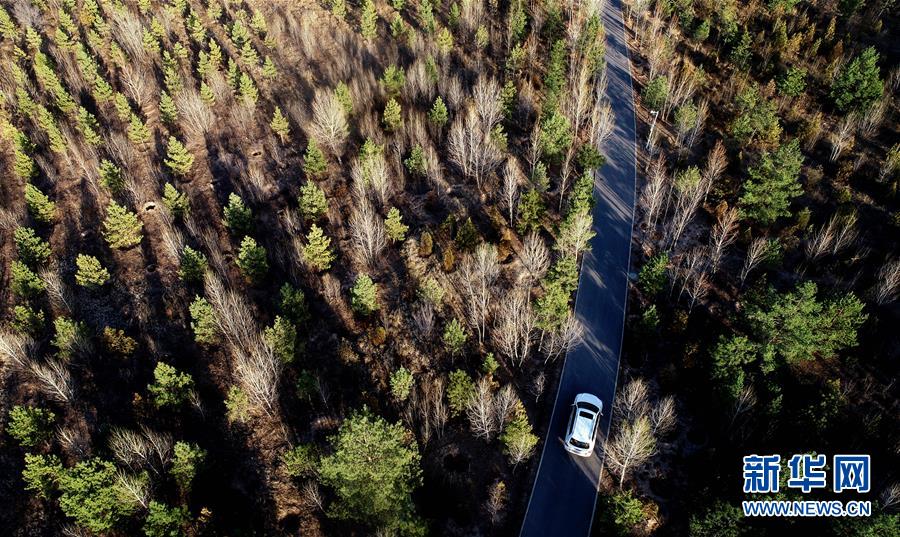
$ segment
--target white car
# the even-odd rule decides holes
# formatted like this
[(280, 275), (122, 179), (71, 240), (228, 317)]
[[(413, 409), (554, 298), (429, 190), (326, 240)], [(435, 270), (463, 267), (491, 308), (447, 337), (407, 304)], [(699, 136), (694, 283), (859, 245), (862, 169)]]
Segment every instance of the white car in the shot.
[(595, 396), (587, 393), (580, 393), (575, 398), (566, 433), (564, 445), (565, 449), (576, 456), (589, 457), (593, 451), (603, 405), (601, 400)]

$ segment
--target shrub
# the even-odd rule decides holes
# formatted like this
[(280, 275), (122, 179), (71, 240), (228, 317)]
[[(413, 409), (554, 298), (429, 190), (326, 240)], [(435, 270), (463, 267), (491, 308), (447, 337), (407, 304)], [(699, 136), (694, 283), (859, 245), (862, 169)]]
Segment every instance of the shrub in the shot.
[(251, 232), (253, 228), (253, 215), (251, 209), (246, 206), (241, 198), (236, 193), (231, 193), (228, 198), (228, 203), (223, 209), (223, 218), (224, 224), (234, 235), (239, 236), (245, 235)]
[(250, 406), (249, 398), (245, 392), (236, 386), (230, 386), (225, 402), (227, 419), (231, 423), (245, 423), (249, 420)]
[(43, 292), (45, 288), (44, 282), (23, 262), (17, 260), (12, 262), (11, 279), (11, 288), (14, 294), (20, 297), (27, 298), (32, 298)]
[(649, 82), (642, 94), (643, 99), (647, 107), (652, 110), (660, 111), (665, 104), (668, 96), (668, 79), (664, 76), (658, 75)]
[(277, 357), (284, 363), (290, 363), (294, 360), (296, 343), (297, 332), (296, 328), (292, 323), (280, 316), (276, 316), (273, 325), (265, 329), (264, 336), (266, 343), (270, 346)]
[(107, 283), (110, 278), (110, 274), (96, 257), (82, 254), (79, 254), (76, 259), (76, 281), (77, 285), (91, 289), (97, 288)]
[(191, 319), (191, 327), (194, 333), (194, 337), (196, 342), (202, 345), (211, 345), (219, 342), (219, 331), (217, 317), (213, 308), (206, 299), (198, 296), (191, 304), (189, 308)]
[(107, 207), (107, 215), (103, 223), (103, 235), (108, 244), (111, 248), (122, 249), (126, 249), (134, 246), (140, 243), (142, 239), (142, 224), (135, 213), (130, 211), (112, 200)]
[(458, 248), (463, 251), (472, 251), (479, 242), (480, 236), (470, 216), (463, 223), (457, 230), (455, 237), (455, 242)]
[(137, 342), (129, 336), (121, 329), (116, 329), (108, 326), (103, 329), (102, 338), (104, 347), (108, 352), (124, 356), (129, 356), (134, 353), (137, 347)]
[(323, 234), (323, 230), (313, 223), (307, 236), (307, 243), (303, 249), (303, 255), (306, 261), (317, 271), (321, 272), (329, 269), (336, 256), (331, 249), (331, 239)]
[(200, 252), (195, 250), (189, 246), (185, 246), (181, 254), (179, 274), (181, 279), (186, 283), (200, 283), (203, 281), (208, 264), (206, 256)]
[(56, 206), (43, 192), (33, 185), (29, 183), (25, 185), (25, 200), (27, 209), (30, 216), (38, 223), (48, 225), (54, 221), (56, 210)]
[(23, 406), (16, 405), (9, 411), (9, 421), (7, 425), (7, 432), (24, 447), (31, 448), (40, 444), (52, 437), (52, 427), (56, 417), (53, 412), (39, 407)]
[(399, 402), (406, 401), (409, 397), (414, 384), (414, 378), (411, 372), (404, 367), (401, 367), (393, 372), (390, 377), (390, 385), (392, 396)]
[(163, 503), (151, 500), (148, 506), (148, 513), (143, 526), (143, 530), (146, 537), (179, 537), (184, 535), (183, 527), (189, 522), (190, 518), (187, 508), (183, 506), (179, 507), (169, 507)]
[(424, 231), (421, 235), (420, 239), (419, 248), (419, 257), (429, 257), (433, 252), (433, 241), (432, 234), (428, 231)]
[(64, 358), (69, 358), (73, 353), (83, 342), (88, 335), (87, 327), (84, 323), (74, 321), (66, 317), (59, 316), (54, 321), (54, 336), (51, 342), (53, 346), (58, 349), (58, 354)]
[(304, 220), (311, 221), (317, 220), (327, 212), (328, 208), (328, 203), (324, 191), (311, 181), (301, 187), (298, 200), (300, 213)]
[(163, 362), (158, 362), (154, 370), (154, 382), (147, 386), (155, 405), (159, 408), (170, 408), (180, 406), (187, 401), (194, 386), (193, 378), (187, 373), (182, 372)]
[(281, 462), (283, 469), (288, 476), (293, 478), (310, 477), (315, 475), (319, 460), (318, 452), (313, 444), (301, 444), (296, 446), (282, 455)]
[(167, 154), (164, 163), (174, 175), (187, 176), (194, 164), (194, 157), (177, 138), (170, 136), (167, 145)]
[(181, 441), (177, 441), (174, 445), (172, 464), (169, 472), (182, 492), (186, 493), (190, 491), (194, 479), (199, 469), (203, 464), (206, 458), (207, 453), (197, 445)]
[(360, 274), (357, 278), (351, 290), (351, 306), (354, 311), (359, 314), (365, 316), (369, 315), (378, 309), (377, 286), (367, 274)]
[(28, 265), (32, 267), (45, 265), (49, 260), (51, 253), (51, 249), (49, 243), (40, 238), (32, 228), (24, 227), (18, 227), (14, 233), (14, 240), (19, 258)]
[(455, 317), (446, 325), (443, 337), (443, 341), (452, 356), (458, 355), (462, 351), (467, 339), (467, 334), (459, 321)]
[(269, 266), (267, 260), (267, 253), (265, 248), (257, 243), (251, 236), (245, 236), (241, 244), (236, 263), (247, 280), (253, 283), (258, 283), (263, 280), (268, 272)]
[(166, 207), (175, 218), (182, 218), (186, 216), (190, 213), (190, 203), (186, 194), (178, 190), (170, 183), (166, 183), (164, 187), (163, 202)]
[(396, 207), (392, 207), (388, 212), (388, 216), (385, 221), (385, 229), (388, 236), (393, 242), (399, 242), (405, 240), (406, 234), (409, 229), (409, 227), (402, 222), (402, 216)]
[(449, 374), (449, 380), (447, 390), (447, 396), (452, 415), (457, 416), (462, 415), (465, 411), (469, 400), (475, 391), (475, 386), (473, 381), (469, 375), (463, 370), (457, 369)]

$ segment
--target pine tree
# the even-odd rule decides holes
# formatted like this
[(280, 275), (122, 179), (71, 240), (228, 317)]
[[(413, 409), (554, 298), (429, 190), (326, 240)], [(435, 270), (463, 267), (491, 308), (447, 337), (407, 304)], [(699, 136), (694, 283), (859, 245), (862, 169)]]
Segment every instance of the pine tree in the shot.
[(279, 137), (282, 144), (286, 143), (289, 139), (290, 135), (290, 126), (288, 120), (283, 114), (281, 108), (276, 106), (270, 123), (270, 127)]
[(440, 96), (437, 96), (428, 114), (428, 119), (430, 122), (438, 127), (442, 127), (448, 122), (448, 111), (444, 102)]
[(878, 67), (879, 55), (874, 47), (869, 47), (843, 67), (833, 83), (830, 95), (836, 106), (841, 112), (860, 111), (865, 111), (883, 95), (883, 83), (880, 78), (880, 72)]
[(792, 199), (804, 192), (798, 181), (803, 159), (799, 146), (799, 141), (795, 139), (789, 143), (781, 145), (774, 153), (763, 153), (759, 163), (749, 169), (749, 179), (744, 183), (740, 203), (746, 216), (764, 225), (769, 225), (779, 218), (790, 214), (789, 207)]
[(200, 252), (195, 250), (189, 246), (185, 246), (181, 254), (179, 276), (186, 283), (199, 283), (203, 281), (208, 264), (206, 256)]
[(315, 221), (327, 212), (328, 205), (324, 191), (312, 182), (308, 182), (301, 187), (300, 194), (298, 199), (300, 214), (307, 221)]
[(178, 110), (173, 98), (165, 91), (161, 91), (160, 98), (159, 109), (162, 120), (170, 125), (174, 125), (178, 120)]
[(404, 165), (410, 173), (421, 176), (425, 175), (427, 171), (427, 165), (424, 151), (421, 144), (416, 144), (408, 158), (404, 160)]
[(170, 135), (167, 146), (167, 156), (164, 162), (171, 172), (177, 175), (184, 176), (188, 175), (194, 163), (194, 157), (179, 140)]
[(351, 306), (354, 311), (359, 314), (365, 316), (369, 315), (378, 309), (377, 286), (367, 274), (360, 274), (351, 289)]
[(101, 183), (113, 194), (119, 194), (125, 189), (125, 180), (123, 175), (121, 169), (109, 160), (104, 159), (100, 161), (99, 172)]
[(135, 144), (142, 145), (148, 143), (151, 138), (151, 134), (145, 123), (141, 121), (139, 117), (135, 114), (131, 112), (128, 130), (128, 136), (130, 141)]
[(396, 207), (392, 207), (389, 211), (385, 223), (385, 227), (387, 234), (392, 241), (397, 242), (405, 240), (406, 234), (410, 228), (402, 222), (402, 216), (400, 212)]
[(362, 6), (361, 23), (361, 33), (364, 39), (371, 41), (377, 34), (377, 27), (378, 15), (373, 0), (364, 0)]
[(110, 276), (109, 272), (103, 267), (101, 263), (96, 257), (82, 254), (79, 254), (76, 259), (76, 283), (80, 286), (95, 289), (105, 284), (109, 280)]
[(278, 75), (278, 71), (276, 66), (273, 60), (267, 55), (264, 60), (262, 71), (265, 77), (271, 80), (275, 79)]
[(323, 230), (313, 223), (307, 236), (307, 243), (303, 250), (303, 254), (306, 261), (317, 271), (321, 272), (329, 269), (335, 258), (335, 256), (331, 249), (331, 239), (323, 234)]
[(103, 235), (108, 244), (111, 248), (122, 249), (126, 249), (134, 246), (140, 243), (142, 239), (142, 224), (135, 213), (128, 210), (114, 201), (111, 201), (107, 207), (107, 215), (103, 223)]
[(405, 73), (403, 69), (394, 64), (390, 64), (385, 70), (379, 82), (384, 88), (388, 96), (392, 98), (395, 98), (399, 96), (405, 83)]
[(259, 94), (258, 90), (252, 78), (245, 73), (241, 73), (239, 80), (239, 93), (243, 102), (250, 107), (255, 107)]
[(396, 401), (401, 402), (406, 401), (409, 397), (414, 384), (414, 378), (411, 372), (402, 366), (390, 375), (390, 384), (391, 392)]
[(190, 326), (194, 334), (194, 338), (197, 343), (203, 345), (212, 345), (218, 343), (220, 334), (218, 326), (217, 317), (215, 311), (206, 299), (198, 296), (189, 306), (189, 310), (191, 318)]
[(266, 328), (264, 332), (264, 339), (269, 346), (282, 363), (290, 363), (294, 361), (296, 346), (297, 331), (295, 326), (286, 319), (280, 316), (276, 316), (272, 326)]
[(393, 97), (387, 101), (383, 116), (383, 122), (385, 129), (390, 132), (395, 132), (401, 129), (403, 125), (402, 110), (400, 105)]
[(247, 235), (253, 228), (253, 217), (252, 210), (246, 206), (241, 198), (236, 193), (231, 193), (228, 199), (228, 203), (223, 210), (223, 217), (224, 225), (236, 236)]
[(216, 101), (215, 95), (209, 86), (205, 82), (201, 82), (200, 91), (200, 96), (203, 101), (208, 106), (213, 106)]
[(303, 165), (304, 171), (309, 178), (314, 179), (321, 179), (325, 174), (327, 170), (327, 162), (323, 153), (319, 148), (315, 139), (311, 137), (304, 156), (304, 161)]
[(455, 317), (446, 325), (442, 339), (447, 348), (450, 352), (451, 356), (456, 356), (462, 351), (467, 339), (467, 334), (459, 321)]
[(44, 266), (49, 260), (51, 253), (51, 249), (49, 243), (40, 238), (32, 228), (24, 227), (18, 227), (14, 233), (14, 240), (19, 258), (25, 263), (32, 267)]
[(350, 90), (347, 84), (342, 81), (338, 83), (335, 89), (335, 96), (341, 104), (344, 110), (346, 117), (352, 116), (353, 112), (353, 102)]
[(14, 294), (19, 297), (27, 299), (35, 297), (44, 291), (45, 285), (43, 281), (22, 261), (17, 260), (12, 262), (11, 272), (10, 287)]
[(179, 407), (187, 401), (194, 386), (194, 381), (190, 374), (178, 370), (170, 365), (163, 362), (158, 362), (154, 371), (154, 382), (148, 386), (148, 390), (157, 408), (172, 408)]
[(184, 217), (190, 213), (190, 203), (186, 194), (178, 190), (170, 183), (166, 183), (164, 187), (163, 199), (163, 203), (174, 217), (179, 219)]
[(247, 280), (253, 283), (258, 283), (264, 279), (268, 271), (269, 267), (267, 260), (267, 253), (264, 247), (260, 245), (250, 236), (245, 236), (241, 243), (236, 263)]

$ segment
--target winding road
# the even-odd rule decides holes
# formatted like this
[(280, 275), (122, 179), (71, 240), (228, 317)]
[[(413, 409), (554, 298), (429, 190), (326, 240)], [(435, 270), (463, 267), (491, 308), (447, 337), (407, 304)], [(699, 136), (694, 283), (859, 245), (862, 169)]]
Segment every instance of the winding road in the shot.
[[(593, 213), (595, 236), (591, 242), (591, 250), (584, 255), (576, 301), (575, 312), (584, 327), (583, 342), (569, 352), (565, 360), (541, 458), (520, 535), (524, 537), (562, 536), (571, 537), (589, 536), (591, 529), (603, 457), (603, 442), (609, 432), (612, 402), (615, 395), (626, 308), (631, 236), (633, 227), (636, 177), (635, 145), (636, 133), (630, 61), (622, 13), (622, 0), (606, 0), (603, 10), (603, 20), (607, 37), (606, 59), (608, 84), (606, 95), (615, 116), (612, 134), (601, 149), (608, 160), (595, 177), (594, 192), (596, 203)], [(564, 450), (562, 441), (574, 396), (582, 391), (598, 395), (604, 403), (604, 413), (594, 454), (588, 458), (573, 457)]]

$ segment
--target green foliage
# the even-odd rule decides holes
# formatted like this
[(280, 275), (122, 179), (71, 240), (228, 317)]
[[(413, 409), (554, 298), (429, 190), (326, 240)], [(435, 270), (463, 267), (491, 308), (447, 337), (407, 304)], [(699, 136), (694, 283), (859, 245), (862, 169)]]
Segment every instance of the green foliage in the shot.
[(661, 293), (667, 281), (666, 269), (669, 262), (669, 257), (667, 253), (661, 252), (648, 260), (639, 273), (638, 280), (638, 286), (643, 292), (649, 296), (655, 296)]
[(709, 38), (710, 32), (710, 23), (708, 19), (703, 19), (695, 28), (693, 32), (692, 37), (696, 42), (701, 43), (705, 41)]
[(507, 423), (499, 439), (504, 446), (504, 451), (510, 458), (514, 465), (530, 457), (539, 439), (533, 432), (523, 405), (520, 400), (516, 400), (512, 412), (512, 416)]
[(792, 199), (800, 195), (803, 191), (798, 179), (803, 161), (803, 156), (800, 151), (799, 142), (796, 138), (789, 143), (781, 145), (774, 153), (768, 152), (764, 153), (759, 162), (748, 170), (749, 178), (744, 184), (739, 203), (745, 216), (763, 225), (773, 224), (778, 217), (790, 215), (789, 208)]
[(313, 223), (307, 236), (307, 243), (303, 248), (303, 255), (305, 260), (317, 271), (321, 272), (329, 269), (336, 257), (331, 248), (331, 239), (323, 234), (323, 230)]
[(784, 72), (777, 80), (777, 88), (780, 93), (788, 97), (796, 97), (803, 93), (806, 87), (806, 78), (807, 74), (806, 69), (798, 67), (791, 67)]
[(359, 314), (365, 316), (369, 315), (378, 309), (377, 286), (367, 274), (360, 274), (351, 289), (351, 306), (354, 311)]
[(220, 335), (218, 325), (217, 316), (213, 308), (206, 299), (197, 296), (194, 301), (190, 304), (189, 309), (191, 320), (190, 324), (194, 334), (194, 338), (197, 343), (203, 345), (211, 345), (217, 343)]
[(750, 85), (736, 97), (736, 105), (738, 114), (728, 129), (738, 142), (749, 143), (759, 139), (767, 144), (773, 144), (778, 142), (782, 131), (775, 103), (760, 96), (758, 86)]
[(497, 370), (499, 368), (499, 364), (495, 357), (493, 353), (487, 353), (481, 365), (481, 369), (484, 374), (489, 376), (494, 374)]
[(289, 139), (290, 131), (290, 124), (280, 108), (276, 106), (270, 123), (270, 127), (279, 137), (283, 144)]
[(541, 132), (540, 136), (541, 152), (549, 158), (553, 160), (557, 159), (563, 155), (569, 148), (569, 146), (572, 142), (572, 127), (564, 114), (555, 108), (541, 120)]
[(243, 103), (251, 108), (254, 107), (258, 100), (259, 92), (252, 78), (246, 73), (241, 73), (238, 82), (238, 92)]
[(519, 215), (517, 226), (520, 233), (524, 233), (527, 231), (535, 231), (541, 228), (545, 217), (546, 207), (541, 193), (536, 189), (530, 189), (521, 196), (518, 207)]
[(749, 67), (749, 63), (752, 57), (751, 41), (751, 37), (747, 30), (743, 29), (738, 40), (734, 44), (729, 55), (729, 59), (737, 71), (746, 72)]
[(701, 515), (691, 515), (689, 526), (689, 534), (693, 537), (739, 537), (746, 534), (743, 513), (739, 507), (726, 502), (717, 501)]
[(370, 41), (377, 36), (377, 27), (378, 15), (373, 0), (363, 0), (362, 9), (362, 13), (360, 17), (360, 30), (362, 35), (365, 40)]
[(404, 367), (401, 367), (393, 372), (390, 377), (390, 387), (393, 397), (399, 402), (406, 401), (409, 397), (414, 384), (414, 378), (411, 372)]
[(179, 507), (171, 507), (151, 499), (148, 506), (148, 513), (143, 526), (143, 530), (146, 537), (180, 537), (184, 535), (183, 528), (190, 520), (187, 508), (183, 506)]
[(879, 55), (874, 47), (869, 47), (858, 56), (846, 63), (832, 83), (830, 96), (838, 110), (842, 112), (859, 112), (867, 110), (879, 99), (884, 91), (884, 84), (881, 80), (881, 74), (878, 68)]
[(264, 279), (268, 272), (269, 268), (266, 249), (260, 245), (251, 236), (245, 236), (242, 240), (236, 261), (236, 263), (247, 280), (253, 283), (259, 283)]
[(15, 331), (35, 337), (40, 336), (46, 321), (46, 316), (42, 309), (20, 304), (13, 308), (13, 315), (12, 326)]
[(760, 343), (760, 351), (765, 361), (777, 356), (789, 364), (817, 358), (830, 358), (843, 349), (857, 345), (857, 330), (869, 316), (863, 312), (864, 304), (852, 293), (821, 301), (816, 299), (817, 287), (814, 282), (806, 282), (798, 287), (796, 291), (782, 295), (770, 294), (761, 304), (751, 304), (747, 312), (747, 318), (752, 328), (752, 333)]
[(668, 80), (665, 76), (659, 75), (651, 80), (644, 89), (642, 93), (642, 97), (645, 104), (649, 109), (659, 111), (663, 108), (668, 97)]
[(475, 389), (474, 381), (466, 372), (460, 369), (456, 369), (449, 374), (447, 391), (446, 392), (449, 405), (453, 416), (459, 416), (463, 414), (467, 407), (469, 399), (473, 396)]
[(174, 444), (172, 463), (169, 472), (182, 492), (185, 493), (189, 492), (200, 467), (204, 464), (207, 454), (205, 450), (201, 449), (198, 445), (180, 441)]
[(585, 143), (579, 147), (576, 156), (576, 161), (581, 169), (586, 173), (591, 173), (600, 168), (606, 161), (605, 157), (603, 156), (595, 145), (591, 143)]
[(289, 477), (296, 478), (310, 477), (315, 476), (319, 462), (319, 455), (314, 445), (310, 444), (299, 444), (282, 455), (281, 462), (283, 468), (285, 472)]
[(48, 225), (52, 223), (55, 217), (56, 210), (56, 206), (41, 190), (29, 183), (25, 185), (25, 200), (27, 209), (29, 214), (34, 221), (40, 224)]
[(126, 335), (124, 331), (107, 326), (103, 329), (102, 338), (103, 346), (108, 352), (125, 356), (133, 354), (137, 347), (137, 342), (132, 338)]
[(87, 337), (88, 333), (86, 325), (81, 322), (77, 322), (65, 317), (60, 316), (53, 320), (55, 334), (51, 342), (53, 346), (58, 349), (58, 354), (64, 358), (69, 358), (83, 339)]
[(25, 490), (35, 491), (38, 496), (45, 499), (49, 498), (59, 477), (64, 471), (60, 459), (55, 455), (45, 455), (26, 453), (24, 459), (24, 468), (22, 474), (22, 478), (25, 484)]
[(470, 216), (458, 228), (454, 239), (457, 247), (463, 251), (473, 251), (480, 241), (480, 236)]
[(253, 217), (252, 210), (246, 206), (241, 198), (236, 193), (231, 193), (228, 198), (228, 203), (223, 209), (223, 224), (236, 236), (246, 235), (251, 232), (253, 228)]
[(154, 370), (154, 382), (148, 385), (148, 390), (157, 408), (177, 408), (187, 401), (194, 386), (194, 381), (190, 374), (182, 372), (163, 362), (158, 362)]
[(431, 108), (428, 113), (428, 120), (434, 125), (438, 127), (442, 127), (448, 122), (448, 111), (444, 102), (441, 96), (437, 96)]
[[(135, 114), (131, 112), (127, 134), (130, 141), (137, 145), (147, 144), (151, 139), (151, 134), (149, 129), (145, 123)], [(164, 162), (168, 165), (168, 161)]]
[(77, 525), (99, 534), (108, 533), (134, 512), (135, 507), (120, 491), (117, 485), (116, 468), (111, 462), (93, 458), (78, 463), (72, 468), (59, 472), (57, 485), (61, 495), (59, 499), (60, 508), (67, 517), (74, 519)]
[(557, 109), (566, 84), (566, 75), (568, 63), (568, 52), (565, 40), (560, 39), (555, 41), (551, 47), (549, 60), (544, 81), (545, 89), (544, 108), (547, 110), (553, 110)]
[(718, 383), (718, 387), (728, 400), (733, 401), (737, 399), (745, 385), (745, 375), (744, 366), (755, 362), (758, 357), (758, 350), (755, 344), (747, 338), (742, 336), (733, 336), (726, 339), (723, 335), (711, 353), (713, 361), (712, 378)]
[(389, 132), (398, 132), (403, 126), (402, 108), (396, 99), (392, 97), (387, 101), (382, 118), (384, 129)]
[(679, 133), (685, 133), (692, 129), (696, 123), (697, 115), (697, 108), (693, 103), (688, 102), (676, 108), (674, 116), (674, 121), (676, 128)]
[(385, 220), (385, 229), (388, 236), (393, 242), (400, 242), (404, 240), (410, 227), (403, 223), (401, 213), (396, 207), (392, 207), (388, 212), (388, 216)]
[(185, 246), (181, 254), (179, 274), (181, 279), (186, 283), (202, 283), (208, 264), (206, 256), (202, 253), (193, 249), (189, 246)]
[(328, 203), (326, 199), (324, 191), (311, 181), (301, 187), (300, 194), (298, 199), (300, 215), (307, 221), (315, 221), (322, 217), (328, 210)]
[(644, 520), (643, 506), (639, 499), (634, 497), (628, 490), (615, 492), (608, 496), (601, 496), (600, 522), (604, 531), (612, 535), (624, 537), (632, 534), (632, 528)]
[(293, 362), (295, 356), (297, 332), (296, 327), (288, 320), (280, 316), (276, 316), (272, 326), (266, 328), (264, 332), (264, 338), (269, 347), (271, 347), (275, 355), (284, 363), (289, 363)]
[(120, 168), (110, 161), (103, 158), (100, 163), (99, 171), (101, 182), (112, 194), (119, 194), (124, 190), (125, 184), (125, 179)]
[(194, 157), (179, 140), (170, 135), (167, 145), (167, 154), (164, 163), (169, 169), (173, 173), (177, 175), (184, 176), (188, 175), (194, 163)]
[(161, 91), (159, 108), (162, 121), (171, 125), (175, 125), (178, 120), (178, 109), (173, 99), (166, 91)]
[(467, 335), (465, 330), (459, 321), (455, 317), (446, 324), (442, 339), (447, 348), (452, 356), (455, 356), (462, 352), (468, 336)]
[(327, 169), (327, 161), (324, 154), (318, 146), (315, 138), (310, 138), (304, 156), (303, 168), (306, 175), (313, 179), (319, 179), (325, 176)]
[(405, 84), (405, 74), (403, 69), (394, 64), (390, 64), (385, 70), (380, 80), (379, 81), (389, 97), (394, 98), (400, 95), (402, 89)]
[(334, 91), (335, 97), (342, 105), (345, 114), (348, 118), (353, 115), (353, 99), (349, 87), (342, 81), (337, 84)]
[(320, 473), (322, 483), (334, 490), (336, 500), (329, 509), (329, 515), (335, 518), (355, 521), (374, 527), (404, 535), (425, 535), (425, 524), (416, 516), (411, 494), (422, 482), (419, 454), (412, 434), (399, 424), (389, 424), (381, 418), (373, 416), (364, 410), (349, 417), (342, 425), (337, 435), (331, 438), (333, 453), (321, 460)]
[(190, 204), (189, 199), (186, 194), (178, 190), (170, 183), (166, 183), (164, 187), (163, 196), (163, 203), (173, 216), (180, 219), (186, 216), (190, 213)]
[(227, 420), (231, 423), (245, 423), (249, 420), (251, 407), (249, 398), (245, 391), (236, 386), (231, 386), (227, 394), (225, 402)]
[(14, 233), (14, 240), (19, 259), (31, 267), (37, 267), (45, 265), (49, 260), (51, 253), (51, 249), (49, 243), (40, 238), (32, 228), (24, 227), (17, 227)]
[(278, 77), (278, 70), (274, 62), (270, 56), (266, 56), (264, 60), (262, 71), (264, 76), (268, 79), (272, 80)]
[(280, 289), (280, 308), (284, 316), (295, 324), (304, 323), (309, 317), (309, 311), (303, 291), (294, 287), (286, 282)]
[(423, 176), (427, 173), (427, 164), (424, 150), (420, 144), (416, 144), (412, 150), (408, 158), (404, 160), (404, 165), (411, 174)]
[(390, 24), (391, 34), (396, 40), (402, 38), (409, 32), (410, 28), (399, 13), (395, 13), (392, 20)]
[(135, 213), (128, 210), (114, 201), (111, 201), (107, 207), (107, 215), (103, 223), (103, 236), (109, 246), (116, 249), (128, 249), (140, 243), (143, 237), (142, 232), (143, 226)]
[(76, 269), (75, 276), (75, 283), (81, 286), (91, 289), (95, 289), (104, 285), (109, 281), (109, 271), (104, 268), (99, 259), (91, 255), (78, 254), (75, 260), (75, 265)]
[(475, 40), (477, 48), (482, 50), (486, 48), (490, 41), (489, 38), (489, 33), (487, 29), (484, 25), (480, 25), (476, 31)]
[(23, 298), (31, 298), (35, 297), (44, 291), (45, 285), (42, 279), (36, 274), (23, 262), (17, 260), (12, 263), (10, 287), (14, 294)]
[(52, 411), (38, 407), (16, 405), (10, 410), (7, 431), (11, 437), (18, 441), (21, 446), (28, 448), (34, 447), (51, 438), (53, 433), (52, 427), (56, 417)]

